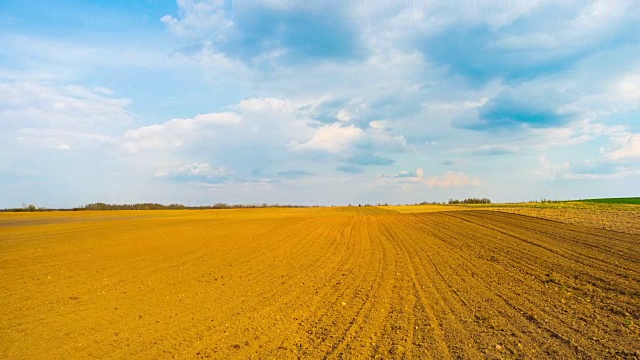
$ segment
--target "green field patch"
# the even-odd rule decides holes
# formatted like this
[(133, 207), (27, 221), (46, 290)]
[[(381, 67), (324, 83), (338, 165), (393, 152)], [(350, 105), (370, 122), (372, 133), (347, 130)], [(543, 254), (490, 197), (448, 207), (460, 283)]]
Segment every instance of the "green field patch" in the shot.
[(627, 204), (640, 205), (640, 197), (631, 197), (627, 198), (607, 198), (591, 199), (587, 199), (577, 200), (575, 201), (584, 202), (602, 203), (609, 204)]

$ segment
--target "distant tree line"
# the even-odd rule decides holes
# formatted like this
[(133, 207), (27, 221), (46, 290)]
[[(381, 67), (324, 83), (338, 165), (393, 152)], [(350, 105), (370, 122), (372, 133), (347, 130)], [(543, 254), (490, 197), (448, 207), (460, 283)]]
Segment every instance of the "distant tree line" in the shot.
[(176, 210), (185, 209), (185, 206), (180, 204), (174, 204), (166, 205), (155, 203), (147, 203), (125, 204), (108, 204), (99, 202), (97, 203), (88, 204), (83, 207), (72, 209), (75, 210), (91, 210), (95, 211), (108, 210)]
[(118, 204), (93, 203), (73, 210), (177, 210), (188, 209), (195, 210), (218, 209), (228, 209), (251, 208), (269, 208), (273, 207), (286, 208), (300, 208), (306, 206), (296, 205), (270, 204), (265, 203), (253, 204), (238, 204), (216, 203), (211, 205), (197, 206), (187, 206), (180, 204), (174, 204), (166, 205), (155, 203)]
[[(184, 209), (195, 210), (220, 209), (270, 208), (295, 208), (316, 207), (312, 206), (280, 204), (257, 203), (255, 204), (230, 204), (218, 202), (211, 205), (197, 206), (188, 206), (176, 203), (167, 205), (156, 203), (115, 204), (97, 202), (74, 208), (53, 208), (39, 207), (32, 204), (25, 204), (20, 208), (0, 209), (1, 212), (20, 212), (53, 211), (93, 211), (116, 210), (180, 210)], [(491, 200), (487, 198), (470, 198), (462, 200), (449, 199), (448, 204), (491, 204)], [(412, 205), (447, 204), (444, 202), (429, 202), (425, 201)], [(367, 204), (359, 204), (356, 206), (388, 206), (388, 203), (378, 203), (377, 205)], [(548, 200), (542, 200), (542, 202), (548, 202)], [(350, 203), (349, 206), (355, 206)]]
[(261, 208), (301, 208), (309, 206), (295, 205), (271, 204), (264, 203), (252, 204), (238, 204), (216, 203), (211, 205), (199, 206), (187, 206), (180, 204), (174, 204), (166, 205), (155, 203), (116, 204), (110, 204), (98, 202), (89, 204), (79, 207), (72, 208), (54, 209), (42, 207), (38, 207), (32, 204), (23, 204), (22, 208), (18, 208), (0, 209), (0, 211), (7, 212), (25, 212), (48, 211), (94, 211), (117, 210), (180, 210), (185, 209), (196, 210), (219, 209)]
[(474, 198), (469, 198), (467, 199), (461, 200), (453, 199), (449, 199), (448, 204), (491, 204), (491, 200), (487, 198), (480, 198), (482, 199)]
[(17, 208), (1, 209), (0, 211), (9, 212), (28, 212), (45, 211), (49, 211), (51, 210), (43, 207), (38, 207), (32, 204), (23, 204), (21, 208)]
[[(387, 203), (378, 203), (375, 205), (370, 204), (366, 203), (368, 204), (359, 204), (356, 206), (360, 207), (364, 207), (381, 206), (389, 206), (389, 204)], [(353, 207), (356, 205), (352, 205), (350, 202), (348, 205), (349, 207)]]

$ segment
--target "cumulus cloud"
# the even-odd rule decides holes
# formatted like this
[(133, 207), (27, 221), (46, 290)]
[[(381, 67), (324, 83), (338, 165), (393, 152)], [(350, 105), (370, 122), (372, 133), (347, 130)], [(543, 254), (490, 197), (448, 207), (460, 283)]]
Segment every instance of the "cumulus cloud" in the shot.
[(232, 126), (238, 124), (241, 120), (240, 115), (232, 112), (200, 114), (191, 119), (173, 119), (165, 123), (146, 126), (126, 131), (124, 135), (123, 149), (130, 153), (135, 153), (141, 151), (168, 148), (175, 148), (183, 146), (187, 142), (194, 141), (207, 135), (211, 131), (217, 128)]
[[(405, 138), (393, 134), (391, 129), (370, 126), (363, 129), (354, 124), (342, 121), (322, 125), (313, 119), (309, 113), (299, 110), (310, 103), (308, 99), (298, 102), (276, 98), (249, 98), (227, 108), (227, 112), (202, 114), (186, 119), (180, 118), (161, 123), (128, 130), (121, 139), (121, 148), (135, 159), (145, 163), (145, 168), (162, 168), (178, 159), (187, 159), (196, 156), (204, 160), (234, 168), (235, 174), (229, 181), (239, 181), (260, 178), (280, 178), (293, 180), (316, 174), (336, 171), (340, 173), (363, 173), (361, 167), (390, 165), (395, 161), (389, 157), (375, 154), (373, 150), (388, 152), (404, 151), (407, 147)], [(309, 164), (303, 169), (299, 168), (302, 163)]]
[(180, 122), (186, 127), (198, 125), (234, 125), (239, 123), (241, 119), (237, 114), (228, 112), (226, 113), (218, 113), (198, 114), (192, 119), (178, 119), (172, 120)]
[(301, 150), (317, 150), (332, 153), (339, 153), (348, 149), (356, 142), (360, 140), (364, 137), (364, 131), (361, 129), (353, 125), (343, 126), (339, 123), (334, 123), (332, 124), (323, 126), (317, 129), (314, 135), (307, 141), (301, 143), (297, 142), (293, 142), (291, 145), (294, 149)]
[[(149, 167), (153, 164), (160, 168), (179, 159), (187, 159), (197, 154), (200, 158), (234, 168), (235, 174), (232, 181), (259, 177), (297, 179), (310, 175), (334, 170), (344, 173), (361, 173), (360, 166), (381, 166), (395, 163), (389, 157), (375, 154), (372, 149), (383, 151), (401, 151), (406, 145), (405, 139), (392, 133), (390, 129), (369, 127), (362, 129), (354, 124), (346, 124), (342, 121), (321, 125), (306, 113), (299, 110), (310, 101), (296, 102), (275, 98), (249, 98), (226, 108), (232, 111), (197, 115), (188, 119), (179, 118), (126, 131), (121, 142), (121, 148)], [(310, 168), (300, 169), (300, 163), (308, 163)]]
[(271, 112), (274, 113), (285, 113), (294, 111), (294, 106), (289, 102), (282, 99), (276, 98), (251, 98), (242, 100), (236, 105), (232, 107), (232, 108), (244, 113), (246, 112), (259, 113)]

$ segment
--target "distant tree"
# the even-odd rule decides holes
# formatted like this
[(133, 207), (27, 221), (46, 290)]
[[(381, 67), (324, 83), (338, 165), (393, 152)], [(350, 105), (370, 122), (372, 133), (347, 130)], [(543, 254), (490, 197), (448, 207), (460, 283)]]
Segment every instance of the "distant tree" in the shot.
[(461, 201), (456, 199), (449, 199), (448, 204), (490, 204), (491, 200), (487, 198), (480, 198), (482, 199), (474, 198), (468, 198)]
[(38, 210), (38, 209), (35, 205), (31, 204), (23, 204), (23, 207), (24, 211), (33, 212)]

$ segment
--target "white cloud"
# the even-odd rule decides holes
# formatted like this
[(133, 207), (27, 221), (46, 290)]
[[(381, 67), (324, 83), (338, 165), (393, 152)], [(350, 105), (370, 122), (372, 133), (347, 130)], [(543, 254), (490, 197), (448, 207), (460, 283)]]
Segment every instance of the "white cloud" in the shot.
[(605, 157), (611, 160), (640, 160), (640, 134), (628, 134), (628, 135), (620, 137), (615, 140), (619, 147), (618, 149), (607, 154), (605, 154)]
[[(502, 34), (491, 44), (496, 47), (514, 50), (524, 50), (528, 51), (539, 50), (548, 52), (548, 54), (538, 53), (537, 56), (548, 56), (554, 52), (565, 53), (596, 44), (615, 34), (616, 26), (627, 21), (633, 21), (633, 12), (638, 10), (633, 9), (632, 3), (627, 1), (595, 1), (581, 8), (568, 2), (549, 2), (541, 9), (549, 14), (546, 19), (539, 19), (540, 25), (536, 28), (541, 30)], [(574, 17), (557, 17), (563, 11), (575, 13)]]
[(408, 144), (407, 140), (403, 135), (392, 132), (390, 128), (381, 127), (383, 125), (374, 121), (373, 127), (371, 124), (365, 131), (365, 136), (359, 139), (359, 147), (370, 148), (377, 151), (394, 152), (403, 152), (415, 149)]
[(617, 82), (614, 86), (614, 90), (618, 90), (617, 91), (621, 98), (630, 102), (636, 107), (640, 107), (640, 74), (639, 76), (640, 68), (632, 73), (625, 76)]
[(523, 139), (517, 139), (523, 149), (547, 150), (552, 148), (567, 147), (571, 147), (590, 142), (600, 138), (618, 138), (627, 134), (625, 126), (619, 125), (608, 125), (595, 122), (589, 119), (573, 121), (565, 126), (548, 128), (533, 129), (529, 129), (527, 137)]
[(449, 171), (441, 176), (435, 177), (431, 177), (426, 180), (426, 184), (430, 187), (435, 188), (452, 188), (472, 186), (477, 186), (482, 184), (479, 180), (470, 177), (466, 174), (462, 172)]
[(348, 122), (354, 119), (353, 118), (352, 114), (349, 111), (345, 109), (340, 109), (337, 115), (337, 119), (340, 121), (344, 122)]
[(230, 107), (244, 113), (248, 112), (257, 113), (271, 112), (280, 113), (291, 112), (294, 110), (294, 106), (291, 103), (281, 99), (275, 98), (252, 98), (248, 99), (241, 100), (237, 105)]
[(388, 121), (380, 120), (374, 120), (369, 123), (369, 126), (374, 129), (379, 130), (385, 130), (389, 128), (390, 126)]
[(17, 144), (25, 148), (35, 149), (40, 147), (57, 149), (58, 150), (82, 150), (116, 144), (118, 139), (105, 135), (83, 132), (76, 132), (67, 130), (47, 128), (26, 128), (18, 130), (14, 135)]
[(165, 123), (146, 126), (126, 131), (124, 135), (124, 141), (123, 145), (124, 150), (130, 153), (135, 153), (141, 151), (168, 148), (177, 148), (182, 146), (186, 143), (205, 137), (220, 127), (225, 127), (237, 125), (241, 120), (240, 115), (232, 112), (200, 114), (191, 119), (173, 119)]
[(300, 143), (296, 142), (291, 143), (291, 145), (294, 149), (301, 150), (316, 150), (325, 151), (331, 153), (339, 153), (351, 148), (352, 145), (363, 138), (365, 134), (363, 130), (353, 125), (346, 126), (342, 127), (340, 123), (334, 123), (318, 128), (312, 138), (305, 142)]
[(226, 167), (215, 167), (206, 162), (192, 162), (190, 163), (179, 163), (156, 170), (153, 176), (160, 177), (169, 177), (182, 176), (198, 178), (204, 178), (213, 179), (232, 175), (234, 171)]
[(569, 171), (570, 165), (568, 161), (558, 164), (553, 163), (547, 156), (540, 156), (538, 160), (539, 160), (539, 169), (538, 169), (532, 173), (533, 177), (537, 179), (545, 180), (549, 180), (566, 177), (566, 175)]
[[(601, 79), (589, 79), (583, 83), (581, 78), (586, 76), (584, 74), (577, 78), (567, 78), (553, 86), (564, 87), (573, 86), (576, 98), (562, 106), (562, 110), (568, 113), (578, 114), (583, 119), (588, 119), (593, 121), (606, 118), (616, 114), (622, 114), (640, 109), (640, 76), (638, 75), (640, 68), (636, 67), (628, 71)], [(600, 63), (595, 63), (591, 68), (582, 70), (591, 73), (597, 71), (598, 67), (602, 67)], [(609, 57), (615, 57), (620, 56), (612, 53)]]
[(31, 81), (0, 83), (0, 123), (5, 129), (10, 128), (41, 126), (60, 126), (66, 128), (91, 127), (127, 123), (131, 121), (133, 117), (126, 109), (130, 101), (123, 98), (115, 98), (105, 94), (104, 88), (93, 89), (76, 85), (59, 86)]
[(614, 162), (592, 161), (585, 161), (581, 163), (572, 163), (566, 161), (555, 163), (545, 156), (539, 157), (539, 168), (532, 173), (533, 178), (539, 180), (604, 180), (621, 179), (640, 175), (640, 169), (636, 166), (624, 166), (615, 161)]
[(493, 33), (510, 25), (520, 18), (525, 17), (544, 5), (545, 1), (511, 1), (507, 3), (500, 1), (488, 1), (464, 2), (414, 2), (409, 6), (405, 6), (400, 3), (384, 1), (368, 2), (366, 6), (359, 6), (359, 2), (351, 2), (352, 14), (358, 22), (366, 24), (366, 37), (372, 46), (381, 47), (396, 47), (398, 43), (406, 42), (417, 35), (424, 36), (431, 36), (451, 27), (488, 27)]
[(177, 0), (180, 16), (165, 15), (160, 20), (168, 27), (170, 31), (179, 36), (189, 38), (196, 38), (211, 34), (215, 34), (215, 39), (224, 40), (224, 31), (232, 26), (233, 22), (227, 18), (227, 15), (224, 9), (224, 1), (220, 0), (207, 0), (203, 1), (195, 0)]
[(243, 83), (255, 76), (254, 69), (247, 66), (239, 60), (232, 57), (218, 50), (211, 41), (207, 40), (202, 43), (202, 48), (194, 54), (185, 54), (179, 53), (175, 54), (176, 58), (182, 60), (188, 64), (195, 62), (198, 65), (207, 81), (215, 85), (228, 87)]
[(192, 119), (176, 119), (177, 121), (181, 121), (184, 123), (191, 121), (195, 124), (202, 125), (221, 125), (225, 126), (236, 125), (241, 121), (241, 117), (237, 114), (229, 112), (224, 113), (216, 113), (198, 114)]
[(480, 181), (471, 177), (463, 172), (452, 171), (448, 171), (442, 175), (438, 176), (432, 176), (426, 177), (422, 168), (418, 168), (415, 172), (400, 171), (399, 173), (388, 175), (383, 175), (382, 178), (387, 178), (387, 181), (403, 184), (420, 184), (425, 185), (431, 188), (456, 188), (483, 185)]
[(129, 126), (134, 117), (127, 109), (130, 100), (113, 96), (108, 89), (66, 84), (56, 84), (34, 81), (0, 82), (0, 135), (0, 143), (5, 150), (12, 153), (13, 161), (41, 163), (40, 158), (45, 158), (51, 149), (68, 152), (91, 151), (92, 156), (98, 156), (97, 151), (107, 151), (107, 146), (117, 144), (117, 138), (123, 129)]
[[(201, 114), (188, 119), (178, 118), (161, 123), (128, 130), (121, 139), (121, 148), (126, 153), (128, 162), (142, 174), (152, 175), (173, 174), (176, 170), (194, 172), (202, 167), (186, 167), (185, 163), (191, 166), (194, 155), (200, 160), (196, 163), (217, 164), (218, 168), (234, 168), (234, 175), (227, 181), (255, 181), (259, 178), (266, 178), (275, 173), (276, 168), (301, 166), (295, 164), (296, 158), (302, 158), (306, 155), (293, 151), (289, 145), (295, 138), (311, 138), (315, 129), (308, 126), (308, 119), (300, 119), (297, 115), (297, 105), (285, 100), (274, 98), (249, 98), (226, 108), (231, 111)], [(186, 172), (179, 177), (187, 177)]]

